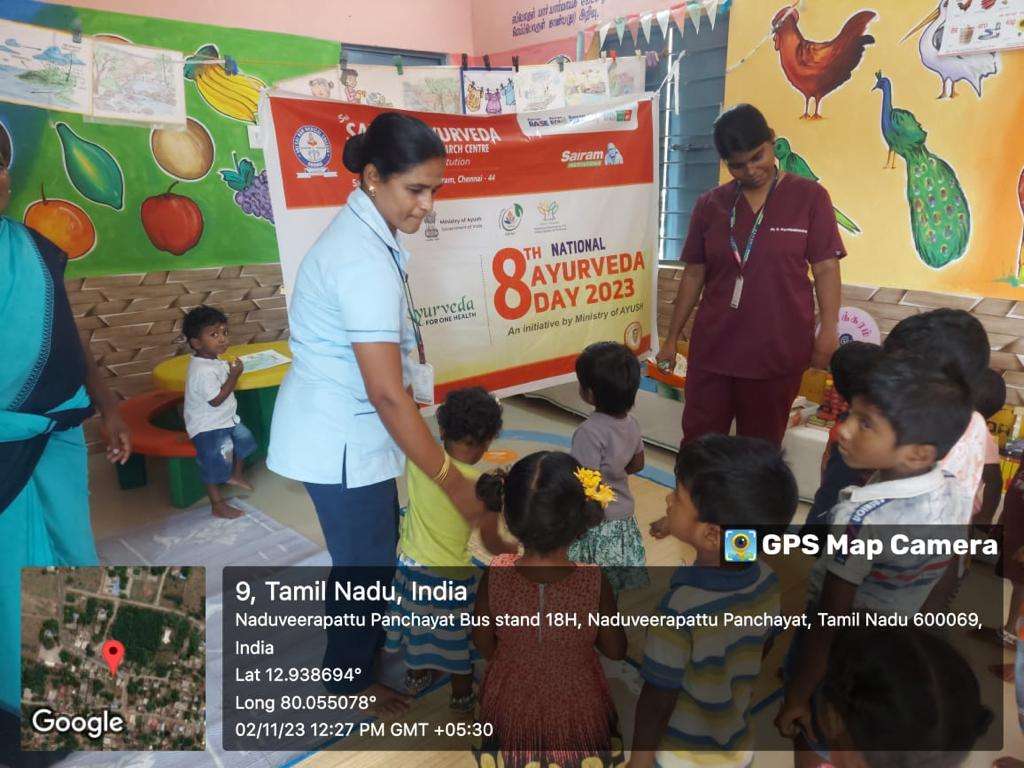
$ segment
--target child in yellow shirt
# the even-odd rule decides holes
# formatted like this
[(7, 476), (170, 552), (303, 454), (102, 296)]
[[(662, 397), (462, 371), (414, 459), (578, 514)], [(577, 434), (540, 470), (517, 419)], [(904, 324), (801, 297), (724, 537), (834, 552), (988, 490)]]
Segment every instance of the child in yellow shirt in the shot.
[[(451, 674), (451, 708), (461, 712), (472, 711), (474, 704), (472, 666), (476, 656), (470, 645), (468, 626), (460, 626), (459, 613), (472, 613), (479, 572), (473, 565), (468, 546), (472, 528), (443, 491), (411, 461), (406, 463), (406, 477), (409, 502), (401, 527), (398, 566), (394, 584), (402, 600), (390, 610), (401, 615), (436, 616), (446, 622), (434, 630), (419, 621), (387, 630), (385, 650), (391, 652), (404, 651), (407, 670), (405, 681), (407, 691), (414, 695), (429, 687), (439, 674)], [(453, 467), (472, 480), (482, 474), (474, 468), (502, 429), (501, 406), (486, 390), (476, 387), (450, 392), (436, 413), (445, 452), (452, 458)], [(481, 538), (485, 547), (494, 554), (517, 551), (516, 547), (504, 541), (498, 533), (498, 513), (488, 512), (480, 523)], [(412, 584), (433, 587), (441, 584), (466, 587), (467, 600), (430, 601), (414, 598)]]

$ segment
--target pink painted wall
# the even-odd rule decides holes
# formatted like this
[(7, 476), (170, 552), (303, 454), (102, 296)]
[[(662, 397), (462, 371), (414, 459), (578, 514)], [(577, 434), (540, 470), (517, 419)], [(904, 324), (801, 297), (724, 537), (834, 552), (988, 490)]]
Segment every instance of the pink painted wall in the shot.
[(47, 0), (59, 4), (228, 27), (279, 32), (357, 44), (437, 52), (473, 50), (472, 0), (325, 0), (309, 3), (296, 0), (135, 0)]
[[(616, 17), (666, 9), (673, 5), (678, 5), (681, 0), (575, 0), (574, 19), (572, 25), (560, 25), (522, 35), (513, 35), (513, 17), (518, 12), (528, 12), (546, 7), (551, 9), (544, 19), (563, 16), (570, 11), (560, 11), (554, 8), (563, 0), (472, 0), (472, 38), (477, 54), (503, 52), (572, 37), (579, 31), (612, 20)], [(531, 23), (539, 23), (542, 18), (536, 16)]]

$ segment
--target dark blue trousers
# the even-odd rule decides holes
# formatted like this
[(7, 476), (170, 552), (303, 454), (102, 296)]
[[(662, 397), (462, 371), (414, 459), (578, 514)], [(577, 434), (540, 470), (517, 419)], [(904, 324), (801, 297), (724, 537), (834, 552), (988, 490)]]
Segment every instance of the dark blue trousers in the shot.
[(329, 630), (323, 666), (361, 670), (351, 682), (328, 684), (331, 693), (348, 694), (359, 692), (375, 681), (377, 652), (383, 643), (385, 633), (382, 627), (373, 627), (370, 618), (373, 612), (386, 612), (387, 601), (336, 602), (333, 598), (335, 581), (368, 586), (375, 584), (390, 586), (395, 570), (399, 511), (396, 480), (392, 479), (361, 488), (348, 488), (344, 482), (332, 485), (304, 483), (316, 509), (333, 565), (326, 608), (327, 615), (351, 615), (365, 617), (366, 627), (334, 628)]

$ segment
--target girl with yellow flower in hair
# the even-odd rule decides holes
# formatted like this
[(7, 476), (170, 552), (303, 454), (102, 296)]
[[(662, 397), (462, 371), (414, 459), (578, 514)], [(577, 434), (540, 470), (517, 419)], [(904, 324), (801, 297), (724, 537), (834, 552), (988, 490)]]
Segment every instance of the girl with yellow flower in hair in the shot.
[(567, 554), (570, 545), (603, 520), (603, 506), (614, 500), (614, 494), (596, 470), (581, 467), (575, 458), (563, 452), (545, 451), (525, 456), (507, 474), (487, 474), (478, 479), (477, 492), (491, 510), (502, 510), (509, 530), (525, 548), (522, 555), (503, 554), (493, 558), (478, 587), (472, 641), (487, 663), (480, 694), (480, 722), (494, 729), (476, 755), (481, 766), (585, 768), (603, 768), (623, 764), (622, 743), (616, 727), (617, 718), (598, 653), (616, 661), (626, 657), (626, 636), (621, 628), (602, 626), (594, 617), (617, 615), (617, 605), (611, 585), (597, 566), (574, 563)]

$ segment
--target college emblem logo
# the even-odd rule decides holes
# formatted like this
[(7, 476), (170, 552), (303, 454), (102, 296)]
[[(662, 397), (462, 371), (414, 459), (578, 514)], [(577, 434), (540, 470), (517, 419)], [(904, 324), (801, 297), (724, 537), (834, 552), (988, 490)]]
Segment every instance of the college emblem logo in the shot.
[(292, 148), (296, 156), (305, 168), (305, 172), (296, 175), (300, 178), (309, 178), (315, 176), (336, 176), (337, 174), (326, 170), (332, 156), (331, 145), (327, 135), (319, 127), (311, 125), (299, 127), (293, 138)]
[(522, 206), (517, 203), (512, 206), (502, 210), (499, 219), (500, 226), (506, 233), (512, 233), (517, 230), (522, 220), (523, 212)]

